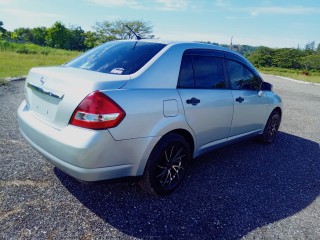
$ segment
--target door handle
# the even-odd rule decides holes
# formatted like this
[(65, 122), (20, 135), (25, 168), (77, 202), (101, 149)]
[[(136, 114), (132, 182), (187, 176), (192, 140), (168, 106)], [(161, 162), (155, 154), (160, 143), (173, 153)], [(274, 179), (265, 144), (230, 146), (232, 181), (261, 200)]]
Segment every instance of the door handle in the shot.
[(245, 100), (243, 99), (245, 98), (240, 97), (236, 98), (236, 101), (240, 103), (241, 103)]
[(200, 104), (200, 100), (196, 98), (192, 97), (191, 99), (186, 100), (187, 105), (188, 104), (192, 104), (194, 106), (198, 104), (199, 102)]

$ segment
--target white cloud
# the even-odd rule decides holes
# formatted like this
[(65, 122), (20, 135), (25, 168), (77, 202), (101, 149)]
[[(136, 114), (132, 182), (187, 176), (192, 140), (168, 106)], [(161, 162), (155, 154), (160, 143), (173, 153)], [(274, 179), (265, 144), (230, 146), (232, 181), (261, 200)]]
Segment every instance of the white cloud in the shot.
[(108, 6), (127, 6), (131, 7), (136, 6), (139, 4), (134, 0), (87, 0), (87, 2), (95, 5)]
[(226, 7), (231, 5), (229, 0), (215, 0), (215, 5), (218, 7)]
[(175, 11), (186, 10), (184, 9), (190, 8), (195, 9), (198, 3), (199, 2), (195, 2), (195, 4), (191, 4), (191, 2), (187, 0), (152, 0), (146, 1), (126, 0), (86, 0), (89, 4), (100, 5), (100, 6), (111, 7), (119, 7), (123, 6), (135, 9), (155, 10), (162, 11)]
[(297, 6), (285, 7), (280, 7), (274, 6), (272, 7), (266, 7), (254, 8), (250, 8), (249, 11), (251, 15), (256, 16), (260, 14), (291, 14), (295, 15), (299, 14), (318, 13), (320, 12), (320, 9), (318, 8), (314, 8)]
[(41, 18), (45, 17), (50, 18), (57, 18), (62, 16), (60, 15), (51, 13), (41, 12), (36, 12), (24, 10), (19, 9), (15, 9), (7, 8), (8, 9), (3, 9), (2, 11), (10, 14), (14, 16), (25, 18), (33, 19), (36, 18)]
[(215, 6), (231, 12), (247, 12), (251, 15), (253, 16), (257, 16), (263, 14), (278, 14), (295, 15), (299, 15), (316, 13), (320, 13), (320, 8), (307, 7), (301, 6), (277, 6), (270, 1), (265, 1), (261, 4), (265, 6), (258, 7), (236, 7), (232, 5), (230, 0), (215, 0)]
[(156, 3), (158, 3), (158, 9), (161, 10), (183, 10), (187, 8), (188, 4), (188, 2), (184, 0), (156, 0)]
[(52, 25), (55, 21), (59, 21), (63, 18), (61, 15), (45, 12), (37, 12), (18, 9), (10, 8), (3, 8), (5, 9), (0, 9), (0, 12), (6, 13), (7, 17), (7, 18), (11, 18), (15, 20), (13, 21), (6, 21), (6, 29), (11, 30), (21, 27), (27, 27), (29, 28), (38, 27), (40, 22), (41, 27), (42, 26), (47, 26)]
[(0, 5), (5, 5), (9, 4), (13, 2), (13, 0), (0, 0)]

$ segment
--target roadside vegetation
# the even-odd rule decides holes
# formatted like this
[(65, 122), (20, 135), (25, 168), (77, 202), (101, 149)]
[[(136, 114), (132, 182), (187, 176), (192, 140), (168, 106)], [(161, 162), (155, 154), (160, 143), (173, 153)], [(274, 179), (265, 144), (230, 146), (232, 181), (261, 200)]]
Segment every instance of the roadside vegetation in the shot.
[(7, 82), (3, 78), (12, 77), (25, 76), (32, 67), (41, 66), (59, 65), (70, 60), (82, 52), (98, 45), (104, 42), (119, 39), (126, 39), (133, 38), (133, 34), (126, 26), (128, 26), (142, 38), (155, 38), (152, 34), (152, 27), (149, 22), (137, 21), (117, 20), (112, 22), (109, 21), (97, 22), (94, 27), (95, 31), (85, 31), (79, 26), (73, 26), (67, 27), (61, 22), (57, 22), (48, 28), (44, 27), (28, 28), (19, 28), (9, 31), (4, 28), (4, 23), (0, 20), (0, 85)]
[(256, 68), (262, 73), (285, 77), (297, 80), (315, 83), (320, 83), (320, 71), (314, 71), (314, 70), (306, 72), (305, 71), (290, 69), (281, 68), (271, 67), (259, 67), (261, 68)]
[[(68, 61), (82, 52), (105, 42), (120, 39), (130, 39), (134, 38), (133, 33), (125, 26), (128, 26), (142, 38), (154, 38), (153, 31), (153, 27), (149, 22), (139, 21), (115, 20), (117, 21), (108, 21), (98, 22), (93, 27), (94, 31), (85, 31), (79, 26), (73, 26), (67, 27), (61, 22), (57, 22), (48, 28), (44, 27), (28, 28), (18, 28), (11, 31), (6, 30), (2, 21), (0, 21), (0, 84), (5, 82), (2, 78), (11, 77), (25, 76), (31, 67), (40, 66), (59, 65)], [(207, 42), (206, 43), (224, 46), (240, 53), (246, 57), (263, 73), (282, 76), (304, 81), (320, 83), (320, 44), (316, 45), (315, 40), (306, 44), (305, 48), (282, 48), (276, 49), (265, 47), (255, 47), (247, 45), (230, 45)]]
[(247, 56), (248, 60), (256, 66), (260, 71), (264, 73), (282, 76), (292, 78), (299, 80), (320, 83), (320, 43), (316, 49), (315, 46), (315, 42), (311, 42), (306, 45), (304, 49), (282, 48), (278, 49), (274, 49), (266, 47), (260, 47), (253, 52)]
[(70, 51), (58, 49), (54, 49), (49, 47), (44, 47), (38, 46), (34, 44), (21, 44), (8, 42), (0, 40), (0, 85), (7, 82), (3, 78), (12, 77), (17, 77), (26, 76), (30, 68), (37, 66), (42, 66), (59, 65), (64, 63), (70, 60), (81, 53), (77, 51)]

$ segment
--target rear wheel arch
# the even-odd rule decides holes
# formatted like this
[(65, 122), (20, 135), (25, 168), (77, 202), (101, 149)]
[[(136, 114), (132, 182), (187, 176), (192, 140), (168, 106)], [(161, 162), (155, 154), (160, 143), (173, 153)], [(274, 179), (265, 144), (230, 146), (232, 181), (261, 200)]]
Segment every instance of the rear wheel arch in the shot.
[(169, 131), (162, 136), (158, 141), (157, 143), (159, 142), (168, 135), (172, 133), (173, 133), (177, 134), (181, 136), (188, 142), (192, 156), (194, 156), (193, 155), (195, 151), (196, 142), (195, 144), (195, 138), (188, 130), (181, 128), (177, 128), (179, 129), (174, 129)]
[(193, 156), (194, 158), (194, 154), (196, 146), (195, 138), (190, 131), (185, 129), (186, 128), (177, 128), (172, 130), (171, 130), (162, 135), (162, 133), (157, 139), (153, 139), (156, 141), (152, 141), (148, 148), (148, 149), (143, 156), (138, 166), (135, 174), (138, 176), (142, 176), (143, 173), (145, 169), (148, 159), (149, 158), (152, 151), (161, 140), (171, 133), (174, 133), (179, 135), (184, 138), (187, 142), (189, 146), (192, 158)]
[(173, 130), (162, 136), (152, 150), (144, 169), (142, 177), (139, 184), (145, 191), (152, 195), (165, 195), (173, 192), (180, 184), (186, 175), (188, 170), (189, 163), (192, 158), (192, 152), (191, 150), (192, 142), (188, 142), (187, 137), (190, 141), (190, 133), (179, 130)]
[(195, 143), (194, 138), (190, 132), (184, 129), (176, 129), (172, 131), (171, 131), (168, 133), (166, 135), (170, 133), (175, 133), (182, 136), (188, 143), (190, 148), (191, 153), (193, 156), (195, 149)]

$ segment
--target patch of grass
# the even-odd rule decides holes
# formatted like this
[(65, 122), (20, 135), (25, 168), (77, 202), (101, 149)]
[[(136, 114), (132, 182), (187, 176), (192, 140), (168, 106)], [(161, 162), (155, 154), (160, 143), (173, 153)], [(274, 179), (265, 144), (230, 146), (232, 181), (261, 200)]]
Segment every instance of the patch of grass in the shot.
[(45, 55), (52, 54), (67, 54), (72, 51), (61, 50), (63, 49), (57, 49), (49, 47), (40, 46), (32, 43), (19, 43), (11, 42), (3, 40), (0, 39), (0, 52), (8, 51), (13, 52), (24, 54), (41, 54)]
[(294, 79), (303, 81), (316, 83), (320, 83), (320, 71), (310, 70), (312, 71), (304, 70), (295, 70), (291, 69), (275, 68), (274, 67), (270, 68), (264, 67), (260, 67), (262, 68), (258, 68), (259, 71), (266, 74), (270, 74), (280, 76), (286, 77)]
[(46, 47), (42, 47), (32, 44), (18, 44), (3, 42), (2, 40), (2, 46), (0, 42), (0, 85), (5, 83), (6, 81), (2, 79), (9, 77), (14, 77), (25, 76), (32, 67), (43, 66), (49, 66), (60, 65), (70, 60), (76, 56), (80, 54), (80, 52), (62, 50), (60, 49), (54, 49)]

